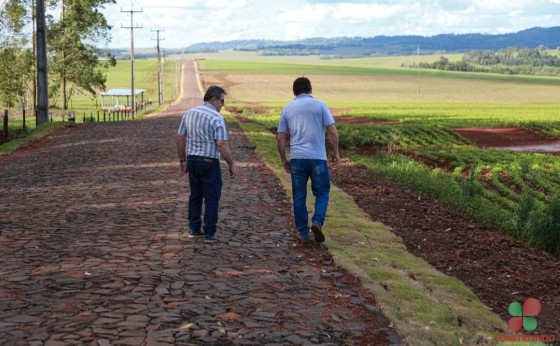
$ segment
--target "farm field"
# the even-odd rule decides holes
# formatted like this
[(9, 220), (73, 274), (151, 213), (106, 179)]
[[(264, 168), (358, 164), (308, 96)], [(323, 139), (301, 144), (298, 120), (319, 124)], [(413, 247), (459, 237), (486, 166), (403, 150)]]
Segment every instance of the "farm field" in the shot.
[(321, 59), (319, 55), (299, 56), (270, 56), (260, 55), (256, 52), (244, 51), (225, 50), (217, 53), (192, 53), (174, 56), (174, 58), (181, 58), (197, 60), (226, 61), (276, 62), (288, 63), (291, 62), (301, 64), (323, 65), (327, 66), (332, 65), (336, 66), (343, 65), (350, 65), (354, 66), (396, 68), (417, 63), (418, 60), (428, 62), (436, 61), (443, 55), (447, 57), (450, 61), (460, 61), (463, 54), (445, 54), (419, 55), (421, 56), (413, 55), (365, 58), (331, 59)]
[[(336, 116), (342, 146), (349, 163), (335, 169), (342, 174), (334, 177), (335, 183), (349, 194), (376, 220), (382, 220), (390, 226), (392, 221), (402, 229), (398, 233), (411, 251), (424, 258), (438, 268), (462, 279), (493, 309), (507, 319), (507, 310), (499, 310), (509, 301), (536, 296), (547, 301), (545, 330), (555, 332), (559, 320), (558, 277), (552, 273), (560, 269), (560, 199), (560, 163), (555, 146), (560, 138), (560, 79), (554, 78), (467, 74), (434, 71), (427, 73), (395, 67), (398, 63), (383, 62), (387, 68), (374, 58), (355, 61), (348, 59), (311, 64), (307, 61), (279, 60), (274, 61), (250, 60), (199, 60), (204, 84), (224, 84), (229, 94), (227, 105), (231, 111), (275, 132), (281, 107), (292, 99), (291, 82), (303, 74), (312, 80), (315, 97), (325, 100)], [(464, 130), (490, 133), (496, 140), (488, 146)], [(426, 197), (437, 200), (439, 206), (424, 202), (418, 204), (407, 202), (404, 197), (425, 201)], [(504, 149), (517, 141), (528, 147), (517, 152)], [(498, 128), (513, 128), (521, 138), (504, 135)], [(420, 246), (419, 241), (449, 246)], [(543, 153), (534, 145), (545, 145), (550, 149)], [(425, 219), (426, 214), (441, 223), (436, 225)], [(512, 251), (526, 262), (510, 259)], [(491, 277), (499, 277), (499, 282), (488, 283)], [(521, 271), (516, 264), (534, 269)], [(385, 200), (392, 200), (399, 205), (389, 205)], [(474, 275), (472, 263), (476, 266), (478, 273)], [(403, 196), (401, 201), (392, 194)], [(450, 243), (445, 237), (456, 239)], [(414, 221), (424, 220), (424, 225)]]
[[(449, 191), (422, 191), (438, 197), (451, 193), (451, 199), (470, 206), (463, 211), (478, 217), (481, 222), (501, 229), (531, 244), (560, 255), (560, 235), (557, 242), (553, 231), (536, 234), (540, 220), (556, 195), (560, 193), (560, 178), (557, 174), (560, 162), (556, 156), (536, 153), (509, 152), (480, 148), (454, 128), (467, 127), (517, 126), (544, 138), (555, 139), (560, 137), (560, 105), (557, 94), (560, 87), (560, 80), (552, 78), (510, 77), (468, 74), (459, 79), (458, 73), (444, 72), (424, 78), (425, 92), (415, 93), (410, 90), (418, 81), (406, 70), (355, 67), (355, 61), (341, 61), (344, 66), (303, 65), (290, 63), (230, 62), (205, 60), (200, 62), (203, 78), (206, 84), (219, 84), (227, 86), (235, 106), (244, 110), (249, 119), (256, 120), (273, 129), (277, 123), (282, 102), (290, 100), (291, 80), (298, 75), (309, 75), (314, 84), (314, 95), (324, 100), (333, 108), (333, 112), (339, 115), (341, 143), (353, 155), (364, 156), (354, 149), (374, 146), (377, 151), (388, 152), (380, 166), (393, 168), (374, 169), (389, 176), (396, 175), (404, 179), (399, 167), (404, 165), (420, 175), (408, 182), (418, 188), (423, 185), (421, 177), (428, 171), (430, 175), (449, 182)], [(522, 203), (529, 203), (531, 207), (524, 221), (518, 213)], [(367, 119), (391, 121), (387, 124), (367, 124)], [(344, 118), (363, 119), (359, 124), (344, 123)], [(369, 157), (365, 159), (380, 164), (380, 159)], [(493, 206), (488, 216), (488, 206)], [(255, 115), (255, 104), (259, 107)]]

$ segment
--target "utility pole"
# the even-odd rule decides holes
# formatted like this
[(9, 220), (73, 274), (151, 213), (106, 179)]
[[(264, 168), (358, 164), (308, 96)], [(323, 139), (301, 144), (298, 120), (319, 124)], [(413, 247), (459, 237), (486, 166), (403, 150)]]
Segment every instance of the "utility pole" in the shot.
[(135, 87), (134, 66), (134, 28), (142, 28), (142, 26), (135, 27), (133, 19), (134, 13), (142, 12), (142, 9), (136, 11), (132, 8), (131, 10), (125, 11), (121, 10), (121, 12), (126, 12), (130, 13), (130, 27), (121, 26), (121, 28), (130, 28), (131, 32), (131, 89), (132, 111), (132, 118), (135, 119), (136, 109)]
[(156, 30), (152, 30), (152, 32), (156, 32), (157, 34), (157, 45), (156, 50), (157, 48), (158, 66), (158, 103), (161, 107), (164, 101), (164, 90), (163, 81), (164, 77), (163, 68), (163, 58), (161, 54), (160, 45), (160, 32), (165, 31), (163, 30), (158, 29)]
[[(63, 62), (62, 66), (61, 75), (61, 84), (63, 104), (63, 110), (67, 110), (68, 108), (67, 80), (67, 71), (66, 67), (67, 51), (67, 43), (64, 43), (61, 54), (62, 56), (62, 62)], [(63, 31), (63, 35), (66, 36), (67, 31), (66, 27), (67, 27), (65, 20), (66, 8), (65, 0), (62, 0), (61, 19), (62, 27)]]
[(32, 114), (36, 114), (37, 102), (37, 45), (36, 22), (36, 4), (35, 0), (33, 0), (32, 3), (32, 49), (33, 59), (34, 63), (32, 69), (32, 73), (36, 76), (33, 78), (32, 93)]
[(37, 34), (37, 82), (38, 96), (36, 113), (36, 123), (39, 125), (48, 122), (48, 84), (47, 61), (46, 30), (45, 11), (44, 0), (37, 0), (36, 4)]

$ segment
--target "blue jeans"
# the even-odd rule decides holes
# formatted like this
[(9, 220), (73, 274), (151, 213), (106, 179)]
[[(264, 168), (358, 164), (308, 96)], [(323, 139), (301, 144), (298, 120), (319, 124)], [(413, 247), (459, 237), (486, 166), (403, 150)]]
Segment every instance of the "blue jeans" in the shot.
[(189, 178), (190, 193), (188, 207), (188, 212), (189, 228), (192, 233), (200, 233), (202, 224), (202, 207), (203, 201), (205, 206), (204, 221), (204, 225), (203, 230), (206, 238), (211, 238), (215, 235), (218, 218), (219, 201), (221, 197), (222, 183), (222, 177), (219, 159), (188, 155), (187, 158), (187, 163)]
[(293, 197), (293, 203), (295, 223), (301, 237), (307, 237), (309, 234), (308, 213), (306, 204), (307, 190), (307, 182), (311, 178), (311, 184), (312, 192), (315, 197), (315, 206), (311, 224), (323, 226), (326, 215), (329, 198), (330, 184), (330, 176), (327, 161), (323, 160), (297, 159), (290, 160)]

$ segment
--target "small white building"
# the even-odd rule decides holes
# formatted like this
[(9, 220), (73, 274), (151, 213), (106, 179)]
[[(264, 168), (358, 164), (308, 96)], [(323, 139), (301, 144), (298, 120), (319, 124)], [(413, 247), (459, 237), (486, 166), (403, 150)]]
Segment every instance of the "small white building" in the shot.
[[(131, 89), (111, 89), (107, 91), (100, 94), (102, 99), (101, 106), (103, 111), (112, 112), (118, 111), (131, 112), (132, 110), (132, 94)], [(142, 108), (138, 106), (144, 104), (144, 95), (145, 89), (135, 89), (135, 96), (137, 108)]]

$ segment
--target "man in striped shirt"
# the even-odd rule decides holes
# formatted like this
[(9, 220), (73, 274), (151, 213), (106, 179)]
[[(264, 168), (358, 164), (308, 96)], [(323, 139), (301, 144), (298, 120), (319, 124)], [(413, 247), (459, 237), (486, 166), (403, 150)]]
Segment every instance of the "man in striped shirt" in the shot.
[[(180, 164), (180, 172), (182, 176), (188, 173), (190, 190), (188, 209), (189, 231), (191, 237), (204, 237), (207, 243), (217, 243), (216, 232), (217, 228), (219, 201), (221, 196), (222, 182), (220, 163), (220, 155), (224, 158), (228, 165), (230, 177), (235, 177), (237, 168), (233, 159), (228, 142), (228, 136), (224, 118), (219, 113), (225, 103), (224, 98), (227, 93), (224, 89), (218, 86), (210, 86), (204, 96), (204, 104), (190, 109), (183, 116), (179, 126), (177, 140), (177, 147)], [(202, 223), (202, 207), (203, 201), (205, 206), (204, 225)]]

